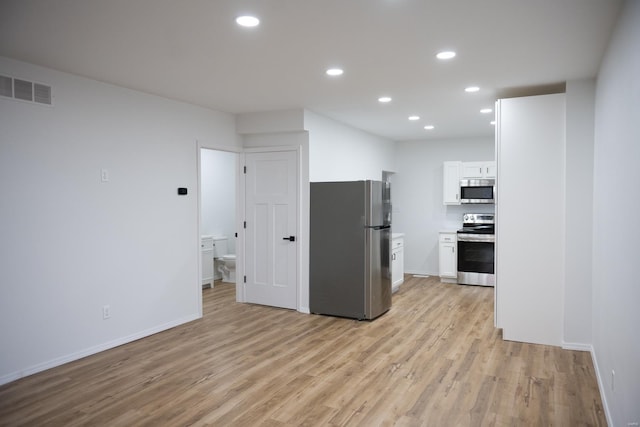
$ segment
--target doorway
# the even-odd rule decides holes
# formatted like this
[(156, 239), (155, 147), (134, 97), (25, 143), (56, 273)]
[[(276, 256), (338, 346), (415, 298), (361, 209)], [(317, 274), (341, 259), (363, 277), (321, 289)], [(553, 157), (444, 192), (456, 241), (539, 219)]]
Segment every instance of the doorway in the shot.
[[(299, 161), (300, 154), (298, 149), (272, 147), (233, 152), (212, 148), (199, 147), (199, 194), (200, 236), (209, 236), (213, 239), (219, 236), (226, 236), (229, 251), (237, 254), (235, 286), (236, 301), (295, 309), (299, 308), (300, 275), (299, 264), (301, 258), (300, 229), (298, 219), (300, 210)], [(266, 210), (275, 215), (259, 215)], [(245, 187), (249, 187), (250, 198)], [(218, 282), (214, 280), (214, 288)]]
[[(235, 286), (235, 269), (230, 268), (232, 263), (222, 260), (222, 255), (236, 255), (237, 229), (236, 213), (237, 209), (236, 205), (238, 188), (237, 177), (238, 153), (206, 148), (200, 148), (200, 236), (208, 238), (217, 246), (215, 250), (216, 258), (209, 261), (208, 256), (203, 255), (202, 278), (203, 284), (210, 281), (214, 286), (221, 284)], [(211, 262), (213, 266), (207, 264)]]

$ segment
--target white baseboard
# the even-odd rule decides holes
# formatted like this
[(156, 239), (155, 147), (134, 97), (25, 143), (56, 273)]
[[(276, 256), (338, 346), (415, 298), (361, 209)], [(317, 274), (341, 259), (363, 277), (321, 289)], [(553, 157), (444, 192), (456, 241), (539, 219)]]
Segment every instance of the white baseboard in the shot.
[(197, 319), (202, 316), (195, 314), (160, 325), (142, 331), (85, 349), (41, 363), (28, 367), (23, 370), (7, 374), (0, 377), (0, 386), (36, 373), (62, 365), (106, 350), (158, 333)]
[(592, 352), (592, 347), (590, 344), (580, 343), (568, 343), (563, 341), (562, 345), (560, 346), (564, 349), (571, 350), (583, 351)]
[(613, 423), (609, 408), (606, 397), (605, 390), (605, 384), (600, 374), (600, 370), (598, 364), (596, 355), (593, 346), (590, 346), (590, 351), (598, 385), (603, 407), (608, 425), (612, 427)]
[(439, 273), (435, 273), (422, 271), (416, 270), (406, 270), (403, 272), (407, 275), (429, 276), (433, 276), (436, 277), (440, 274)]
[(300, 307), (298, 311), (301, 313), (308, 314), (312, 313), (310, 312), (310, 308), (308, 307)]

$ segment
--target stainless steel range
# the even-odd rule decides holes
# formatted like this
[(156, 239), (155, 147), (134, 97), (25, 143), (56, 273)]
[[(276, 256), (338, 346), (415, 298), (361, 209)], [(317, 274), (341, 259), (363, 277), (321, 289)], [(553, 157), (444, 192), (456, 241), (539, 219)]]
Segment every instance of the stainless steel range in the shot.
[(494, 268), (495, 250), (495, 227), (494, 214), (480, 214), (468, 213), (463, 215), (463, 228), (457, 231), (458, 251), (458, 283), (463, 284), (487, 286), (495, 286)]

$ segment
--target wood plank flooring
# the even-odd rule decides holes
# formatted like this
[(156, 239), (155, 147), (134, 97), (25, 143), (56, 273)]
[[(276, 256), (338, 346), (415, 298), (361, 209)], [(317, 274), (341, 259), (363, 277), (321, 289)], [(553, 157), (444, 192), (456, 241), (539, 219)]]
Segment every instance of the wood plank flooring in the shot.
[(436, 278), (408, 278), (394, 297), (391, 311), (371, 322), (328, 317), (235, 302), (234, 286), (223, 284), (204, 290), (204, 318), (132, 343), (43, 372), (0, 387), (0, 425), (5, 426), (345, 426), (433, 426), (528, 425), (545, 426), (606, 425), (591, 358), (588, 352), (569, 351), (553, 347), (503, 341), (499, 331), (493, 328), (493, 288), (441, 284)]

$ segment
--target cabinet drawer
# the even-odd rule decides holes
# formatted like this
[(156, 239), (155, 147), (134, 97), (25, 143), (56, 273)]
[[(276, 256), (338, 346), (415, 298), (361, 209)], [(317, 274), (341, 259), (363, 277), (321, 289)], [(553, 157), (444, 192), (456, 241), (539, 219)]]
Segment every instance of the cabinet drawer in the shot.
[(392, 250), (396, 248), (403, 247), (403, 239), (396, 239), (392, 240)]
[(442, 242), (457, 242), (457, 234), (455, 233), (440, 233), (439, 241)]

